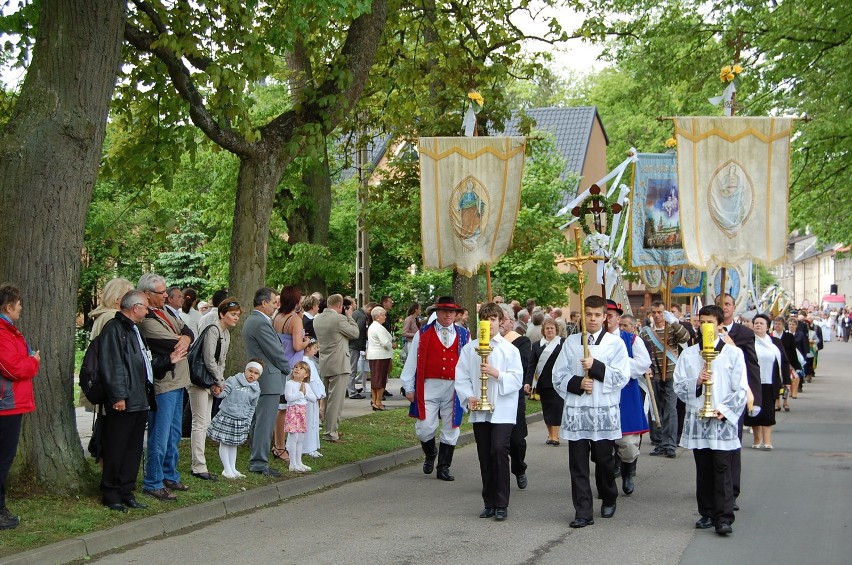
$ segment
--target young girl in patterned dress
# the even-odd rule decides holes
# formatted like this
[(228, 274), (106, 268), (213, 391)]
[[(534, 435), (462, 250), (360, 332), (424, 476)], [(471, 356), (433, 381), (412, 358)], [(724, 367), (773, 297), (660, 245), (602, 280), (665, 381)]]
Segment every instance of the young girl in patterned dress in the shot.
[(290, 454), (290, 471), (303, 472), (310, 471), (311, 468), (303, 464), (301, 459), (305, 436), (307, 431), (307, 402), (317, 402), (317, 397), (309, 385), (311, 370), (307, 363), (303, 361), (299, 361), (294, 365), (290, 379), (285, 385), (285, 397), (287, 401), (286, 424), (286, 430), (288, 434), (287, 447)]
[(253, 416), (260, 394), (259, 379), (263, 371), (262, 362), (258, 359), (252, 359), (247, 363), (244, 373), (239, 373), (227, 379), (221, 392), (216, 396), (222, 400), (218, 413), (213, 418), (207, 432), (209, 438), (220, 443), (219, 453), (224, 469), (222, 475), (231, 479), (242, 478), (246, 476), (236, 470), (237, 447), (247, 440)]

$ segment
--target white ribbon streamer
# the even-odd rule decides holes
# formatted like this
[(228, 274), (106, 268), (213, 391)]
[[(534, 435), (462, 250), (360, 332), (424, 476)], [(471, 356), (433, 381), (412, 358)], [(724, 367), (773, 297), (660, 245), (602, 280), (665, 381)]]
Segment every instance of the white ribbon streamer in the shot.
[(463, 125), (465, 137), (473, 137), (476, 124), (476, 114), (473, 107), (473, 103), (470, 103), (464, 117)]
[(712, 104), (717, 106), (724, 101), (724, 108), (725, 114), (728, 118), (733, 115), (733, 106), (732, 102), (733, 98), (733, 94), (737, 92), (736, 86), (734, 81), (731, 81), (720, 96), (708, 98), (708, 101)]

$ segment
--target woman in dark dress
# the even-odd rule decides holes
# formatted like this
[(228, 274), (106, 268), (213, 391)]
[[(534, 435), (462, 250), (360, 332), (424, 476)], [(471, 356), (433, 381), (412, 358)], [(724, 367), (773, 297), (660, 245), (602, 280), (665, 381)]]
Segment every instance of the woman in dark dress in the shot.
[[(783, 408), (786, 412), (790, 410), (788, 399), (794, 389), (798, 384), (798, 379), (797, 372), (803, 369), (796, 353), (795, 339), (793, 334), (787, 330), (786, 321), (781, 315), (773, 320), (773, 330), (771, 335), (781, 341), (785, 353), (791, 369), (787, 374), (781, 376), (784, 382), (783, 401)], [(776, 400), (776, 412), (781, 409), (780, 403)]]
[(802, 365), (802, 370), (798, 372), (798, 380), (792, 384), (792, 394), (793, 398), (797, 398), (799, 392), (803, 392), (803, 385), (804, 377), (808, 370), (808, 365), (811, 364), (812, 358), (809, 358), (810, 348), (807, 327), (805, 323), (800, 323), (796, 317), (791, 317), (788, 321), (788, 326), (789, 330), (794, 336), (794, 344), (796, 349), (801, 355), (804, 362)]
[(548, 430), (547, 445), (559, 446), (559, 432), (562, 420), (564, 401), (554, 388), (551, 380), (553, 367), (560, 353), (564, 340), (558, 336), (558, 331), (555, 321), (547, 318), (542, 325), (542, 332), (543, 336), (540, 341), (532, 344), (532, 355), (525, 376), (525, 390), (532, 390), (539, 394), (542, 405), (543, 418)]
[(760, 369), (762, 399), (760, 413), (756, 416), (745, 415), (744, 425), (753, 427), (754, 442), (752, 447), (756, 449), (773, 450), (771, 429), (775, 424), (775, 402), (783, 385), (783, 379), (782, 375), (789, 374), (790, 367), (781, 340), (768, 334), (770, 323), (769, 317), (763, 314), (757, 314), (753, 320), (753, 326), (755, 337), (755, 349)]
[[(525, 410), (525, 390), (518, 393), (518, 406), (515, 425), (510, 438), (510, 447), (509, 451), (511, 464), (511, 473), (516, 476), (518, 487), (522, 489), (526, 488), (527, 484), (525, 456), (526, 450), (526, 437), (528, 433)], [(531, 346), (529, 338), (514, 331), (514, 313), (510, 306), (500, 303), (504, 315), (501, 323), (500, 332), (504, 339), (516, 347), (519, 351), (522, 365), (525, 371), (530, 362), (531, 352)]]

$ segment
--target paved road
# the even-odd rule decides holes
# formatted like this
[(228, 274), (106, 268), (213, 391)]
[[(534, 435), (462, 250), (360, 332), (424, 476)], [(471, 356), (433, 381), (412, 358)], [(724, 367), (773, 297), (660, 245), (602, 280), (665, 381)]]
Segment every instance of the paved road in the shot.
[(780, 412), (772, 452), (744, 449), (743, 491), (733, 535), (725, 538), (691, 528), (697, 517), (694, 499), (694, 469), (691, 454), (681, 449), (674, 460), (647, 457), (648, 445), (643, 446), (634, 496), (619, 498), (616, 518), (604, 521), (596, 511), (596, 525), (578, 531), (567, 528), (572, 516), (566, 447), (544, 446), (545, 432), (541, 422), (531, 426), (528, 455), (530, 486), (524, 492), (513, 488), (507, 523), (477, 519), (481, 503), (476, 453), (473, 445), (458, 449), (453, 467), (457, 480), (448, 484), (423, 475), (417, 464), (222, 521), (188, 533), (161, 539), (100, 559), (102, 563), (195, 562), (225, 562), (322, 564), (327, 563), (450, 563), (553, 564), (597, 562), (636, 564), (778, 563), (849, 564), (852, 556), (852, 433), (852, 378), (848, 369), (852, 362), (852, 345), (831, 341), (823, 352), (817, 381), (807, 387), (788, 413)]

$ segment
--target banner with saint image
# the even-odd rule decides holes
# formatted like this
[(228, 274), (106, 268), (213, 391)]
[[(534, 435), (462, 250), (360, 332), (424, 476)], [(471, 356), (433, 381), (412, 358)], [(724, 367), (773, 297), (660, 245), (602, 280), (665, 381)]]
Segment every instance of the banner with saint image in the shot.
[(734, 267), (750, 259), (769, 265), (782, 261), (786, 255), (791, 119), (768, 117), (683, 117), (674, 119), (677, 144), (677, 162), (683, 248), (689, 263), (705, 271), (711, 264)]
[[(656, 154), (639, 153), (637, 157), (631, 213), (631, 243), (630, 264), (633, 269), (649, 270), (686, 265), (687, 261), (682, 247), (680, 204), (676, 157), (674, 153)], [(647, 283), (660, 288), (655, 274), (650, 274)]]
[(421, 191), (421, 232), (424, 267), (439, 269), (453, 267), (464, 275), (471, 276), (476, 273), (481, 265), (493, 264), (504, 254), (511, 243), (519, 210), (526, 141), (525, 137), (439, 137), (419, 139)]

